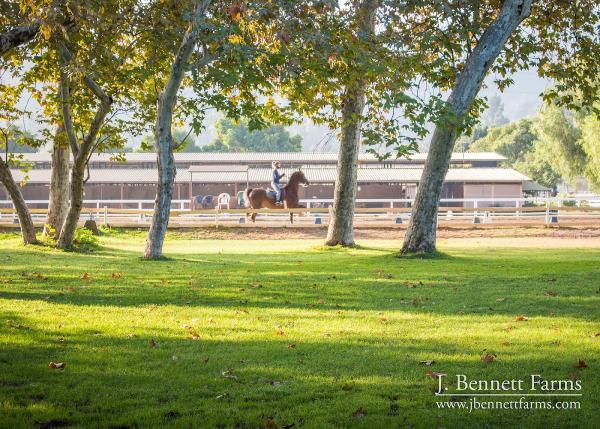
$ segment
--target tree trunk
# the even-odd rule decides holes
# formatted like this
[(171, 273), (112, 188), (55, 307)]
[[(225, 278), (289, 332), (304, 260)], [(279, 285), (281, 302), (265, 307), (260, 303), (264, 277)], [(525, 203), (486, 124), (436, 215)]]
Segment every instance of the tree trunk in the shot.
[(44, 235), (54, 234), (52, 238), (58, 238), (67, 214), (69, 197), (69, 173), (70, 151), (68, 145), (64, 140), (64, 130), (61, 125), (57, 130), (53, 147), (51, 170), (51, 175), (48, 214), (45, 228), (44, 229)]
[(455, 142), (461, 131), (460, 121), (468, 114), (479, 91), (487, 73), (508, 39), (522, 21), (530, 15), (532, 0), (504, 0), (500, 12), (481, 37), (472, 53), (468, 56), (463, 71), (458, 75), (455, 86), (447, 102), (448, 111), (457, 119), (456, 123), (437, 124), (433, 135), (412, 212), (410, 223), (405, 236), (401, 253), (419, 253), (434, 252), (436, 248), (436, 236), (438, 205), (443, 184), (448, 168)]
[(157, 153), (158, 172), (159, 176), (157, 187), (157, 192), (151, 226), (148, 233), (144, 255), (145, 259), (158, 259), (162, 257), (162, 249), (169, 220), (174, 181), (176, 172), (173, 153), (172, 122), (174, 108), (178, 92), (195, 45), (199, 36), (199, 24), (211, 2), (210, 0), (206, 0), (196, 3), (196, 8), (189, 27), (186, 31), (170, 69), (170, 75), (159, 98), (154, 136)]
[(85, 169), (86, 165), (82, 160), (76, 158), (71, 171), (70, 204), (68, 211), (61, 229), (57, 245), (58, 248), (64, 249), (68, 249), (72, 247), (75, 233), (83, 205)]
[(343, 126), (342, 127), (340, 147), (338, 155), (337, 177), (335, 185), (333, 209), (329, 224), (326, 245), (331, 246), (339, 245), (354, 246), (353, 227), (353, 221), (355, 201), (357, 188), (357, 161), (360, 144), (361, 117), (365, 102), (364, 87), (360, 86), (353, 91), (347, 91), (344, 103), (342, 115)]
[[(331, 246), (339, 245), (346, 246), (354, 246), (353, 227), (354, 208), (357, 189), (357, 162), (360, 145), (360, 136), (363, 112), (365, 104), (365, 97), (366, 81), (359, 79), (347, 88), (343, 101), (342, 116), (341, 139), (338, 156), (337, 177), (335, 185), (333, 209), (329, 224), (326, 245)], [(375, 26), (375, 16), (378, 4), (378, 0), (364, 0), (357, 8), (357, 17), (362, 34), (370, 34), (374, 32)]]
[(57, 248), (68, 249), (72, 247), (75, 233), (83, 204), (85, 172), (89, 158), (94, 149), (98, 134), (111, 108), (113, 100), (89, 75), (83, 77), (84, 84), (99, 99), (99, 105), (87, 133), (79, 146), (73, 125), (71, 115), (71, 81), (65, 69), (73, 57), (63, 41), (59, 46), (59, 56), (63, 66), (60, 73), (60, 79), (59, 96), (61, 101), (62, 117), (62, 123), (74, 157), (74, 161), (71, 176), (71, 203), (57, 242)]
[(12, 175), (8, 164), (0, 158), (0, 180), (8, 192), (17, 213), (19, 219), (23, 242), (25, 244), (34, 244), (38, 243), (33, 222), (26, 204), (21, 192)]

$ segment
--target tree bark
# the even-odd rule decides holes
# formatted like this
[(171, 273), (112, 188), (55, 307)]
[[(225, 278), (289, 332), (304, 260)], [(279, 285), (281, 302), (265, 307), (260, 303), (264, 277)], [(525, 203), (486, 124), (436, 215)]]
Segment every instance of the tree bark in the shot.
[(26, 244), (34, 244), (38, 243), (33, 222), (29, 211), (19, 187), (14, 180), (7, 162), (0, 158), (0, 180), (8, 192), (18, 216), (22, 235), (23, 243)]
[[(329, 246), (341, 245), (346, 246), (354, 246), (353, 225), (354, 210), (357, 188), (357, 162), (360, 145), (360, 136), (362, 120), (362, 115), (365, 105), (365, 91), (367, 83), (362, 78), (347, 87), (343, 100), (341, 137), (340, 148), (338, 154), (337, 177), (334, 192), (334, 200), (325, 244)], [(368, 34), (373, 33), (375, 28), (375, 16), (378, 4), (378, 0), (364, 0), (358, 5), (357, 16), (361, 32)]]
[(54, 238), (58, 238), (68, 211), (69, 205), (69, 175), (70, 151), (68, 145), (64, 139), (64, 127), (58, 126), (53, 147), (51, 170), (51, 175), (49, 201), (47, 220), (44, 229), (44, 235), (48, 235), (52, 234)]
[[(438, 206), (443, 184), (448, 168), (455, 142), (462, 131), (458, 121), (437, 125), (432, 138), (427, 158), (418, 188), (410, 222), (401, 251), (403, 253), (427, 253), (436, 251), (436, 235)], [(499, 13), (482, 35), (472, 53), (468, 56), (463, 70), (458, 76), (453, 90), (447, 101), (447, 106), (451, 114), (458, 119), (464, 118), (471, 108), (487, 73), (511, 35), (524, 19), (528, 17), (531, 11), (532, 0), (505, 0)]]
[(4, 33), (0, 33), (0, 56), (22, 44), (29, 42), (36, 36), (39, 31), (40, 23), (35, 23), (30, 25), (16, 27)]
[[(75, 233), (83, 204), (85, 170), (101, 127), (112, 106), (113, 100), (96, 83), (89, 75), (84, 76), (83, 81), (88, 88), (99, 100), (99, 105), (87, 133), (79, 146), (73, 126), (71, 115), (70, 80), (63, 66), (60, 75), (60, 96), (62, 107), (62, 121), (74, 158), (71, 174), (71, 182), (70, 191), (71, 203), (60, 233), (57, 244), (58, 248), (67, 249), (72, 247)], [(63, 63), (67, 64), (72, 60), (72, 56), (63, 42), (59, 47), (59, 55)]]
[(200, 30), (199, 24), (212, 0), (205, 0), (196, 3), (195, 11), (190, 24), (184, 36), (171, 66), (169, 77), (159, 97), (154, 134), (159, 177), (152, 221), (148, 234), (144, 254), (145, 259), (161, 259), (164, 239), (168, 227), (173, 189), (173, 185), (176, 173), (173, 152), (172, 122), (173, 112), (179, 89), (192, 53), (197, 42)]

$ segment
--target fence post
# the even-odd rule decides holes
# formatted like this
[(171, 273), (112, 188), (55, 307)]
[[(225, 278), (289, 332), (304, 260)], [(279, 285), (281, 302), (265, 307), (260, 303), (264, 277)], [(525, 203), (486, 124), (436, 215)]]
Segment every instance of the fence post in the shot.
[(104, 225), (107, 226), (108, 224), (108, 210), (107, 206), (104, 206)]
[(219, 206), (216, 206), (215, 209), (215, 226), (218, 227), (219, 225), (219, 213), (220, 209)]

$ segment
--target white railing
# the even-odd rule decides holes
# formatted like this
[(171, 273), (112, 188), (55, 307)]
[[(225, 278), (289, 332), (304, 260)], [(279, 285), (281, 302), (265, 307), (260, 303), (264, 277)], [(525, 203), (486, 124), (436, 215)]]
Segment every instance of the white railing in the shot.
[[(600, 207), (600, 197), (575, 197), (571, 198), (565, 197), (541, 197), (537, 198), (442, 198), (440, 202), (446, 204), (450, 203), (455, 207), (483, 208), (498, 205), (519, 208), (528, 204), (541, 205), (562, 206), (567, 201), (573, 201), (578, 206)], [(84, 200), (84, 207), (94, 207), (100, 210), (104, 207), (138, 208), (138, 210), (153, 209), (155, 200), (132, 200), (110, 199), (101, 199), (99, 200)], [(413, 198), (406, 198), (402, 199), (396, 198), (370, 199), (359, 198), (354, 201), (358, 204), (379, 204), (386, 205), (391, 208), (403, 206), (415, 203)], [(333, 199), (323, 199), (314, 198), (310, 199), (301, 199), (300, 203), (309, 208), (314, 208), (317, 204), (326, 206), (333, 203)], [(172, 200), (172, 208), (178, 210), (190, 210), (190, 199)], [(47, 208), (49, 200), (25, 200), (28, 205), (43, 206)], [(13, 208), (12, 200), (0, 200), (0, 208)]]

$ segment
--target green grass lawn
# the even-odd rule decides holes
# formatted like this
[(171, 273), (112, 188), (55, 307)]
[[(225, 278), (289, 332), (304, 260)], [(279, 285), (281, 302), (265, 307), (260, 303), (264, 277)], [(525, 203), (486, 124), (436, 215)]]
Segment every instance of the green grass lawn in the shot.
[[(598, 427), (600, 416), (600, 310), (600, 248), (535, 249), (536, 242), (520, 248), (468, 247), (447, 243), (441, 256), (433, 259), (399, 258), (393, 253), (399, 242), (363, 242), (364, 248), (325, 250), (315, 241), (215, 241), (170, 237), (165, 248), (168, 260), (153, 262), (140, 260), (144, 235), (113, 234), (102, 238), (102, 248), (91, 254), (65, 253), (48, 248), (22, 247), (15, 235), (0, 240), (0, 426), (8, 428), (33, 427), (96, 427), (100, 428), (199, 427), (276, 428), (377, 427), (476, 427), (571, 428)], [(471, 379), (528, 379), (532, 373), (547, 379), (579, 379), (583, 385), (580, 410), (438, 410), (434, 393), (437, 383), (426, 371), (447, 372), (451, 391), (455, 374), (465, 374)], [(64, 370), (47, 368), (50, 362), (66, 362)], [(486, 352), (497, 356), (493, 363), (481, 361)], [(580, 358), (588, 365), (585, 369), (573, 368)], [(434, 359), (432, 367), (418, 363)], [(520, 314), (529, 320), (516, 321)]]

